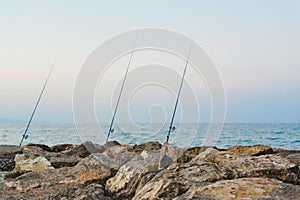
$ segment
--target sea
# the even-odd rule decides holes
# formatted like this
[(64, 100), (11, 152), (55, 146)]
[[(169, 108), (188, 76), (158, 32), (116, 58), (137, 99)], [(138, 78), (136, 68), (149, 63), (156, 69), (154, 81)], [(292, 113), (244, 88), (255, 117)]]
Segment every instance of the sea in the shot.
[[(216, 132), (209, 131), (212, 124), (199, 124), (185, 123), (183, 124), (175, 124), (176, 129), (170, 132), (170, 138), (169, 143), (176, 146), (200, 146), (202, 145), (215, 146), (219, 148), (227, 148), (234, 145), (243, 145), (245, 146), (258, 144), (269, 145), (274, 148), (279, 148), (300, 150), (300, 123), (226, 123), (223, 125), (219, 125)], [(105, 144), (107, 137), (107, 133), (109, 128), (108, 124), (92, 124), (76, 125), (71, 123), (69, 124), (32, 124), (28, 131), (28, 138), (24, 141), (24, 145), (31, 143), (45, 144), (50, 146), (58, 144), (80, 144), (86, 141), (91, 141), (100, 144)], [(165, 143), (168, 133), (168, 124), (118, 124), (110, 135), (109, 140), (115, 140), (123, 144), (139, 144), (151, 141), (157, 141), (161, 143)], [(25, 130), (26, 124), (20, 123), (2, 123), (0, 126), (0, 145), (18, 145)]]

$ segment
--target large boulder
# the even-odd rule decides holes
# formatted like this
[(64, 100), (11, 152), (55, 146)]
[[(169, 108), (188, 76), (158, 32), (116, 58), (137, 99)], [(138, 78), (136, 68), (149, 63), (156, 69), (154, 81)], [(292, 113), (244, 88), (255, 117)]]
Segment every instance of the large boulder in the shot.
[(145, 150), (146, 151), (151, 151), (160, 150), (162, 145), (157, 142), (149, 142), (139, 145), (116, 145), (106, 148), (104, 152), (100, 153), (97, 153), (93, 154), (100, 162), (104, 164), (117, 171), (122, 166), (136, 156), (140, 154)]
[(55, 145), (50, 147), (52, 153), (53, 152), (60, 152), (69, 150), (74, 148), (74, 145), (72, 144), (57, 144), (59, 145)]
[(250, 156), (237, 154), (225, 151), (218, 151), (214, 149), (210, 148), (204, 152), (195, 157), (192, 161), (202, 161), (211, 162), (223, 167), (227, 169), (232, 171), (232, 178), (255, 177), (260, 177), (275, 178), (284, 182), (296, 184), (300, 184), (300, 172), (299, 167), (292, 163), (287, 159), (274, 154), (257, 156)]
[(220, 200), (249, 199), (273, 199), (292, 200), (299, 199), (300, 187), (290, 184), (285, 184), (280, 181), (272, 179), (260, 178), (243, 178), (241, 179), (229, 180), (225, 180), (214, 183), (209, 185), (203, 186), (195, 186), (191, 188), (184, 194), (174, 199), (175, 200), (192, 200), (196, 199), (211, 200)]
[(90, 154), (97, 153), (101, 153), (107, 148), (103, 145), (95, 144), (90, 141), (87, 141), (73, 148), (68, 149), (62, 152), (67, 155), (76, 155), (82, 158), (84, 158), (90, 155)]
[(167, 143), (164, 143), (161, 149), (160, 157), (159, 162), (159, 169), (163, 169), (167, 167), (175, 162), (177, 162), (178, 158), (182, 157), (182, 156), (185, 151), (185, 149), (183, 148), (173, 146)]
[(23, 147), (23, 149), (27, 147), (38, 147), (43, 150), (46, 151), (50, 152), (51, 151), (51, 147), (47, 146), (49, 145), (41, 144), (33, 144), (31, 143)]
[(15, 166), (15, 162), (14, 159), (16, 154), (21, 153), (22, 153), (22, 149), (18, 146), (14, 145), (0, 145), (0, 171), (11, 171), (13, 170)]
[(278, 152), (278, 151), (277, 149), (276, 155), (280, 156), (287, 159), (292, 163), (293, 163), (298, 166), (300, 166), (300, 151), (284, 150), (282, 150)]
[[(47, 159), (51, 164), (54, 168), (69, 167), (75, 166), (81, 159), (82, 161), (82, 157), (81, 157), (75, 153), (73, 154), (70, 153), (68, 154), (62, 152), (64, 151), (58, 152), (47, 151), (52, 148), (49, 147), (49, 149), (44, 146), (42, 148), (41, 145), (30, 145), (28, 146), (24, 146), (22, 149), (23, 154), (20, 154), (16, 155), (15, 161), (20, 160), (18, 161), (23, 160), (34, 159), (38, 157), (43, 157)], [(60, 148), (64, 148), (60, 146), (56, 146), (53, 150), (57, 150)], [(69, 146), (70, 148), (65, 148), (70, 150), (71, 147), (72, 146)]]
[(300, 166), (300, 153), (294, 153), (296, 154), (291, 154), (287, 156), (286, 155), (286, 159), (287, 159), (292, 163), (293, 163), (298, 166)]
[(0, 145), (0, 159), (8, 159), (13, 160), (16, 154), (21, 153), (22, 153), (22, 151), (21, 147), (14, 145)]
[(151, 180), (142, 188), (138, 190), (133, 199), (133, 200), (164, 199), (172, 199), (184, 193), (192, 186), (197, 185), (201, 185), (207, 182), (213, 182), (219, 180), (226, 179), (231, 173), (227, 174), (225, 170), (219, 168), (216, 164), (207, 162), (191, 162), (187, 163), (180, 163), (174, 164), (165, 169), (161, 171)]
[(272, 154), (273, 153), (273, 149), (269, 146), (261, 145), (255, 145), (253, 146), (235, 146), (229, 147), (227, 151), (230, 152), (238, 154), (240, 154), (252, 156), (256, 156), (268, 154)]
[(14, 170), (16, 172), (27, 171), (40, 172), (44, 171), (48, 169), (54, 169), (54, 168), (48, 160), (42, 157), (38, 157), (34, 159), (20, 160), (17, 159)]
[(20, 198), (25, 199), (44, 199), (50, 196), (66, 192), (66, 188), (82, 188), (85, 184), (90, 183), (94, 181), (99, 182), (104, 182), (112, 176), (110, 168), (104, 165), (98, 161), (95, 157), (91, 155), (81, 161), (74, 167), (65, 167), (57, 169), (49, 169), (42, 172), (29, 172), (15, 178), (7, 178), (1, 182), (0, 188), (2, 187), (6, 195), (10, 197)]
[(216, 147), (203, 146), (201, 147), (194, 147), (188, 148), (183, 152), (182, 156), (180, 156), (177, 160), (178, 163), (184, 163), (189, 162), (200, 153), (204, 152), (205, 151), (207, 150), (205, 149), (212, 148), (218, 150)]
[(160, 154), (160, 151), (158, 150), (147, 152), (145, 149), (141, 154), (136, 156), (125, 164), (120, 168), (115, 176), (107, 181), (106, 184), (107, 191), (114, 196), (118, 198), (132, 198), (134, 195), (137, 189), (143, 187), (155, 174), (158, 170), (158, 162)]

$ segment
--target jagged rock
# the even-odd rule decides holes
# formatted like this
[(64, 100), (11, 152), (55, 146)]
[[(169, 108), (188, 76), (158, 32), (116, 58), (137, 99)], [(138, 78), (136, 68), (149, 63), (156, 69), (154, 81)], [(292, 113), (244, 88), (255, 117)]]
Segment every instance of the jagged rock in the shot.
[(73, 174), (77, 175), (78, 173), (77, 178), (80, 182), (84, 182), (92, 180), (105, 180), (109, 178), (112, 174), (111, 168), (101, 163), (95, 156), (91, 155), (79, 162), (76, 166), (72, 168), (73, 170)]
[(118, 142), (114, 141), (107, 142), (107, 143), (103, 145), (95, 144), (90, 141), (86, 141), (80, 145), (70, 149), (66, 149), (66, 150), (61, 153), (63, 153), (67, 155), (76, 155), (82, 158), (84, 158), (92, 154), (98, 153), (102, 153), (103, 152), (108, 148), (115, 146), (119, 146), (120, 145)]
[(76, 191), (75, 193), (74, 200), (107, 200), (111, 200), (111, 198), (105, 195), (104, 187), (102, 185), (98, 184), (90, 184), (81, 191)]
[[(1, 171), (0, 172), (0, 183), (4, 180), (7, 175), (11, 173), (12, 172), (3, 171), (5, 172)], [(1, 186), (0, 188), (1, 190)], [(1, 196), (0, 195), (0, 197), (1, 197)]]
[(182, 157), (183, 154), (185, 150), (184, 148), (175, 147), (170, 145), (171, 144), (165, 143), (164, 143), (161, 149), (161, 152), (159, 162), (159, 169), (163, 169), (175, 162), (177, 162), (177, 159), (181, 157)]
[(293, 163), (298, 166), (300, 166), (300, 153), (295, 153), (297, 154), (291, 154), (287, 156), (286, 155), (286, 159), (287, 159), (292, 163)]
[(24, 154), (24, 159), (31, 158), (29, 159), (33, 159), (37, 157), (46, 157), (46, 155), (51, 151), (47, 151), (40, 147), (41, 146), (31, 145), (33, 146), (29, 145), (27, 145), (22, 147), (22, 154)]
[(51, 152), (60, 152), (72, 149), (74, 148), (74, 145), (72, 144), (57, 144), (59, 145), (55, 145), (51, 147)]
[[(88, 141), (89, 142), (84, 142), (84, 143), (64, 152), (64, 154), (69, 155), (76, 155), (82, 158), (84, 158), (90, 155), (92, 150), (94, 151), (94, 145), (93, 143)], [(101, 150), (102, 152), (102, 149)]]
[(191, 162), (187, 163), (173, 164), (166, 169), (160, 172), (142, 188), (138, 191), (132, 200), (165, 199), (172, 199), (186, 192), (191, 186), (196, 185), (201, 185), (207, 182), (212, 182), (226, 178), (231, 174), (226, 174), (225, 170), (221, 170), (216, 164), (207, 162)]
[(206, 149), (211, 148), (218, 150), (217, 149), (216, 147), (203, 146), (201, 147), (196, 147), (188, 148), (184, 151), (182, 156), (180, 156), (177, 160), (178, 163), (185, 163), (190, 161), (200, 153), (206, 151)]
[(14, 145), (0, 145), (0, 158), (5, 159), (7, 159), (14, 160), (15, 154), (22, 153), (22, 149), (18, 146)]
[(276, 154), (283, 154), (287, 155), (291, 154), (300, 153), (300, 150), (290, 150), (279, 148), (273, 148), (273, 153)]
[(178, 163), (186, 163), (190, 161), (196, 156), (200, 153), (202, 148), (200, 147), (191, 147), (193, 148), (189, 148), (184, 151), (182, 156), (180, 156), (177, 160)]
[(16, 163), (18, 161), (30, 159), (34, 159), (38, 157), (43, 157), (47, 159), (51, 164), (54, 168), (69, 167), (75, 166), (82, 158), (75, 154), (72, 154), (68, 155), (61, 152), (52, 152), (46, 151), (39, 146), (35, 145), (33, 146), (25, 146), (21, 149), (23, 149), (23, 154), (17, 154), (15, 158)]
[(17, 177), (13, 179), (8, 178), (1, 182), (0, 187), (2, 186), (5, 191), (7, 196), (12, 197), (28, 199), (44, 199), (55, 194), (64, 193), (69, 189), (83, 187), (82, 185), (89, 182), (98, 181), (105, 181), (111, 177), (111, 170), (106, 166), (102, 164), (93, 156), (89, 156), (81, 161), (74, 167), (66, 167), (58, 169), (54, 169), (46, 170), (42, 172), (30, 172)]
[(108, 149), (102, 153), (97, 153), (93, 154), (94, 157), (102, 163), (108, 166), (116, 171), (123, 165), (137, 155), (137, 153), (132, 152), (128, 151), (128, 150), (127, 146), (125, 146), (121, 145), (123, 146), (118, 146), (112, 147)]
[(65, 189), (55, 193), (55, 194), (49, 196), (45, 199), (58, 200), (65, 199), (84, 200), (111, 200), (111, 198), (105, 195), (104, 187), (100, 184), (94, 183), (92, 183), (87, 185), (85, 184), (77, 184), (69, 186), (68, 185)]
[(0, 171), (12, 171), (15, 167), (15, 161), (10, 159), (1, 159), (0, 157)]
[(29, 147), (38, 147), (43, 150), (46, 151), (50, 152), (51, 150), (52, 149), (48, 146), (44, 144), (29, 144), (25, 146), (22, 148), (26, 147), (24, 148)]
[(15, 166), (15, 162), (14, 159), (16, 154), (22, 152), (21, 148), (19, 146), (11, 145), (0, 145), (0, 171), (11, 171), (13, 170)]
[(229, 150), (226, 151), (238, 154), (248, 155), (252, 156), (256, 156), (268, 154), (272, 154), (273, 153), (273, 149), (269, 146), (259, 145), (256, 145), (252, 146), (233, 146), (227, 149)]
[(130, 151), (134, 151), (138, 153), (140, 153), (144, 151), (144, 150), (148, 152), (155, 151), (155, 150), (159, 150), (163, 147), (162, 146), (159, 142), (155, 142), (151, 141), (152, 142), (148, 142), (141, 144), (137, 145), (133, 145), (131, 149), (130, 150)]
[(291, 163), (293, 163), (298, 166), (300, 166), (300, 151), (290, 150), (280, 150), (279, 152), (277, 148), (276, 152), (276, 156), (277, 155), (284, 158), (288, 159)]
[(254, 177), (260, 177), (275, 178), (284, 182), (296, 184), (300, 184), (300, 172), (299, 167), (292, 163), (287, 159), (274, 154), (258, 156), (249, 156), (237, 154), (229, 152), (220, 151), (210, 148), (204, 152), (195, 157), (192, 161), (205, 161), (214, 163), (227, 169), (233, 171), (233, 178)]
[(83, 159), (76, 155), (71, 156), (67, 156), (64, 154), (56, 153), (58, 154), (47, 155), (46, 157), (54, 168), (71, 167), (75, 166), (77, 164)]
[(184, 194), (174, 199), (175, 200), (192, 200), (196, 199), (215, 200), (220, 200), (249, 199), (270, 199), (295, 200), (299, 198), (300, 187), (289, 184), (285, 184), (280, 181), (271, 179), (261, 178), (242, 178), (244, 179), (226, 180), (220, 181), (209, 185), (203, 186), (195, 186), (191, 188)]
[(93, 154), (100, 162), (106, 165), (115, 170), (117, 170), (123, 165), (129, 161), (133, 158), (141, 153), (145, 150), (148, 151), (153, 151), (158, 150), (161, 148), (161, 144), (157, 142), (149, 142), (139, 145), (117, 145), (107, 148), (104, 152), (100, 153)]
[(121, 145), (118, 141), (108, 141), (103, 145), (107, 148), (112, 147), (112, 146)]
[(152, 151), (148, 152), (145, 149), (141, 154), (136, 156), (121, 167), (113, 178), (109, 179), (106, 183), (106, 188), (109, 193), (118, 198), (132, 198), (137, 188), (140, 188), (153, 177), (158, 170), (158, 163), (160, 152), (159, 150)]
[(20, 160), (16, 161), (15, 167), (14, 170), (16, 172), (26, 171), (41, 172), (48, 169), (54, 169), (54, 168), (48, 160), (42, 157), (38, 157), (34, 159)]

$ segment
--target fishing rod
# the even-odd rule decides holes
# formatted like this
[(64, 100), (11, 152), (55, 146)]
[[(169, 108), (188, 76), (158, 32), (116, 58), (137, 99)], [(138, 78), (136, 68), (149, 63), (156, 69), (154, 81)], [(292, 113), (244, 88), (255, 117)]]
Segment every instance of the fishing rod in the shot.
[(22, 146), (23, 141), (27, 139), (28, 138), (28, 134), (27, 133), (33, 118), (40, 101), (45, 89), (51, 74), (52, 74), (53, 69), (55, 64), (54, 63), (48, 75), (41, 92), (39, 96), (36, 104), (30, 118), (25, 130), (24, 135), (23, 133), (22, 138), (19, 144), (19, 146)]
[(115, 106), (114, 112), (111, 122), (108, 133), (107, 134), (106, 143), (108, 142), (110, 135), (114, 130), (113, 127), (113, 125), (117, 111), (121, 97), (121, 95), (122, 95), (125, 83), (128, 73), (131, 62), (133, 55), (134, 51), (134, 47), (131, 52), (131, 54), (127, 67), (124, 77), (120, 91), (117, 101), (116, 105)]
[(189, 50), (187, 59), (185, 65), (185, 66), (182, 77), (179, 89), (177, 96), (176, 102), (174, 108), (174, 109), (171, 120), (170, 125), (168, 131), (166, 143), (168, 143), (171, 131), (171, 130), (175, 130), (175, 127), (173, 125), (174, 120), (176, 111), (177, 109), (179, 99), (183, 84), (185, 75), (186, 73), (187, 68), (189, 61), (190, 56), (193, 44), (193, 40)]

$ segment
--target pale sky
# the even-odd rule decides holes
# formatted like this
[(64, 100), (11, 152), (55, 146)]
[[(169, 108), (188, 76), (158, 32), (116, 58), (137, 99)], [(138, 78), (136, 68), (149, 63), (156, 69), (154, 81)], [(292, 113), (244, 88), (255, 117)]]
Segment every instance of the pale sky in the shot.
[[(258, 0), (250, 1), (177, 1), (173, 0), (165, 1), (154, 0), (150, 1), (79, 1), (69, 0), (63, 1), (43, 0), (11, 1), (0, 0), (0, 121), (27, 121), (31, 113), (44, 81), (53, 63), (57, 59), (55, 69), (35, 117), (35, 122), (73, 122), (72, 105), (72, 94), (77, 75), (83, 62), (93, 50), (106, 40), (122, 32), (145, 27), (156, 27), (174, 30), (189, 36), (195, 35), (197, 43), (203, 46), (217, 67), (223, 80), (227, 97), (227, 122), (300, 122), (300, 1), (295, 0), (279, 1), (270, 0), (262, 1)], [(144, 115), (144, 109), (133, 111), (133, 115), (140, 117), (141, 121), (148, 120)], [(109, 113), (101, 113), (104, 121), (110, 118), (110, 111), (99, 108)], [(173, 106), (175, 99), (165, 98)], [(140, 93), (139, 106), (143, 107), (142, 97)], [(203, 120), (206, 121), (209, 117), (205, 117), (205, 110)]]

